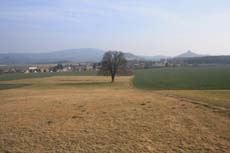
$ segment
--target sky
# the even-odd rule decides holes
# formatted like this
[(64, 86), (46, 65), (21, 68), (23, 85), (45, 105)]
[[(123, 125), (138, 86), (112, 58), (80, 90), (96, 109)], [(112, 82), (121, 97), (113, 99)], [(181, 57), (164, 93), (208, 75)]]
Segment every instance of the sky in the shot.
[(171, 56), (179, 54), (188, 50), (201, 54), (220, 55), (230, 55), (230, 0), (0, 0), (0, 53), (13, 52), (48, 52), (57, 50), (79, 48), (97, 48), (107, 50), (118, 50), (130, 52), (140, 55), (166, 55)]

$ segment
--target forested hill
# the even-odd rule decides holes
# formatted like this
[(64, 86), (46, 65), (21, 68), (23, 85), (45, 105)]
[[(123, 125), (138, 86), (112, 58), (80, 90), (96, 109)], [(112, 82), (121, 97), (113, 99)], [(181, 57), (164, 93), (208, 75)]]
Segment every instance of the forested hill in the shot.
[(170, 60), (170, 62), (175, 63), (193, 64), (222, 64), (222, 65), (226, 64), (230, 64), (230, 56), (206, 56), (204, 57), (199, 57), (183, 58), (175, 58)]

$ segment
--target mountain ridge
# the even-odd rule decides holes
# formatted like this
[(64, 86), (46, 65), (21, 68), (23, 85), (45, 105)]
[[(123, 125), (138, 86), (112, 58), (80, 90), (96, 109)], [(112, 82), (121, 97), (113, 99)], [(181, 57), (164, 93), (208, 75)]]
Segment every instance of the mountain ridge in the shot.
[[(55, 63), (59, 63), (64, 61), (69, 63), (80, 62), (100, 62), (103, 56), (106, 51), (101, 49), (91, 48), (79, 48), (75, 49), (68, 49), (42, 53), (0, 53), (0, 64), (42, 64), (40, 63), (46, 64)], [(195, 53), (189, 50), (188, 51), (179, 55), (173, 57), (160, 55), (156, 56), (148, 56), (138, 55), (128, 52), (124, 52), (125, 56), (127, 60), (137, 60), (154, 61), (158, 61), (162, 59), (169, 59), (192, 58), (210, 56), (208, 55), (203, 55)]]
[(105, 51), (101, 50), (102, 49), (86, 48), (81, 48), (77, 49), (69, 49), (51, 52), (41, 53), (1, 53), (0, 56), (0, 64), (27, 64), (46, 63), (51, 63), (61, 61), (80, 62), (95, 62), (100, 61)]
[[(91, 48), (79, 48), (77, 49), (68, 49), (55, 51), (42, 53), (0, 53), (0, 64), (39, 64), (43, 63), (45, 64), (54, 63), (58, 63), (62, 61), (65, 61), (70, 63), (77, 62), (100, 62), (103, 56), (106, 51), (101, 49)], [(160, 60), (162, 56), (152, 56), (150, 57), (146, 56), (142, 56), (136, 55), (132, 53), (126, 52), (124, 52), (125, 56), (127, 60)]]

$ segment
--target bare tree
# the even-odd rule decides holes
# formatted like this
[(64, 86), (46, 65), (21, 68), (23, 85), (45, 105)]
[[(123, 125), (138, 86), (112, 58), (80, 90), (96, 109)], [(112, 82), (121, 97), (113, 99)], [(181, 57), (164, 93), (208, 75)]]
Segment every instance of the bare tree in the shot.
[(103, 74), (111, 75), (112, 82), (114, 82), (116, 74), (117, 74), (119, 68), (127, 63), (126, 59), (125, 58), (123, 53), (119, 51), (109, 51), (104, 54), (101, 64), (103, 65), (101, 65), (101, 69)]

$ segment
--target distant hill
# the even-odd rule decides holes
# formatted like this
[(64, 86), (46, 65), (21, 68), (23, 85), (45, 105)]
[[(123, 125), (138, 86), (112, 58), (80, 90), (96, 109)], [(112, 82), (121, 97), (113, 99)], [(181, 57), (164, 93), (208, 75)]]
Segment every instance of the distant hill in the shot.
[(87, 48), (81, 48), (79, 49), (73, 49), (58, 51), (46, 53), (4, 53), (0, 54), (0, 64), (27, 64), (46, 63), (56, 63), (65, 61), (66, 62), (96, 62), (100, 61), (105, 51), (99, 49)]
[(167, 59), (172, 57), (166, 56), (160, 56), (162, 55), (156, 56), (145, 56), (137, 55), (130, 53), (125, 52), (125, 56), (127, 60), (135, 60), (150, 61), (160, 61), (162, 59)]
[[(83, 62), (100, 62), (103, 56), (106, 51), (98, 49), (88, 48), (81, 48), (79, 49), (71, 49), (58, 51), (45, 53), (0, 53), (0, 64), (48, 64), (52, 63), (52, 64), (56, 63), (60, 63)], [(145, 58), (135, 55), (131, 53), (125, 52), (125, 56), (127, 60), (145, 60)]]
[(162, 59), (169, 59), (172, 57), (167, 56), (160, 55), (156, 56), (140, 56), (146, 60), (153, 61), (160, 61)]
[[(80, 48), (78, 49), (72, 49), (57, 51), (45, 53), (0, 53), (0, 64), (47, 64), (64, 63), (85, 62), (100, 62), (103, 56), (106, 51), (105, 50), (90, 48)], [(128, 52), (124, 52), (126, 59), (130, 61), (131, 60), (135, 60), (158, 61), (162, 59), (170, 59), (176, 61), (176, 60), (180, 61), (183, 59), (191, 58), (206, 57), (209, 55), (202, 55), (194, 53), (190, 51), (188, 51), (184, 53), (177, 56), (173, 58), (168, 56), (139, 56)], [(203, 60), (202, 58), (200, 59)], [(201, 62), (200, 60), (199, 63)]]
[(179, 55), (173, 58), (185, 58), (198, 57), (202, 57), (206, 55), (203, 55), (197, 54), (189, 50), (188, 51)]
[(126, 52), (124, 53), (125, 55), (126, 60), (130, 61), (133, 60), (145, 60), (145, 59), (139, 56), (135, 55), (131, 53)]

